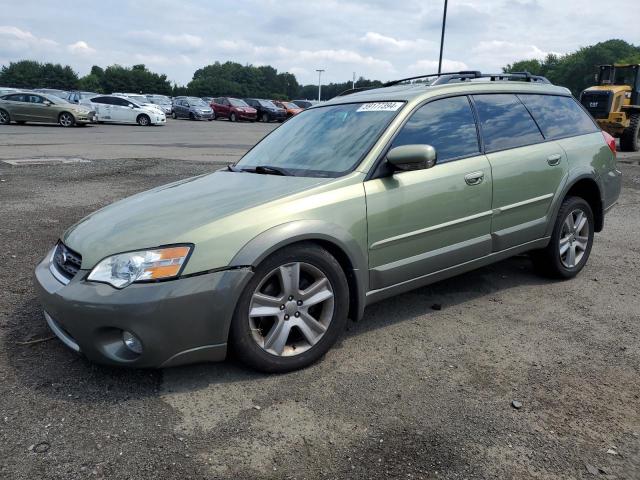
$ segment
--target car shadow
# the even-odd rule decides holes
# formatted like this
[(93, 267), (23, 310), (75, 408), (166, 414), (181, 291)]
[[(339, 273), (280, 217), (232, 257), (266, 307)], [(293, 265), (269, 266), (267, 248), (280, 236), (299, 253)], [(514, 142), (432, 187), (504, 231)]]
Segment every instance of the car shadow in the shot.
[[(19, 381), (40, 393), (81, 403), (95, 402), (96, 392), (100, 392), (102, 401), (119, 402), (129, 398), (158, 395), (163, 371), (108, 367), (94, 364), (67, 349), (56, 339), (30, 345), (20, 344), (26, 339), (51, 337), (44, 321), (36, 298), (19, 306), (12, 317), (12, 327), (4, 338), (4, 349), (15, 376)], [(352, 337), (421, 317), (422, 322), (437, 311), (463, 307), (479, 298), (502, 296), (512, 288), (530, 285), (552, 284), (552, 281), (534, 273), (529, 256), (521, 255), (471, 272), (402, 294), (369, 306), (359, 322), (349, 321), (345, 334), (334, 348), (344, 348)], [(164, 371), (173, 378), (183, 378), (188, 380), (173, 383), (174, 391), (196, 391), (213, 385), (256, 380), (271, 376), (246, 368), (231, 353), (225, 362), (175, 367)]]

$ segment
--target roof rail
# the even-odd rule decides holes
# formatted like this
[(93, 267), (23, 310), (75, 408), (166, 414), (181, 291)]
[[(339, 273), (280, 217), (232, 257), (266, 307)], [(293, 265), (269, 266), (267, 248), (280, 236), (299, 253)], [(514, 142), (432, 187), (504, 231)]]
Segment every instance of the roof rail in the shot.
[(534, 75), (528, 72), (517, 72), (493, 74), (484, 74), (479, 71), (461, 71), (457, 72), (453, 72), (429, 74), (405, 78), (389, 82), (383, 85), (386, 87), (396, 85), (403, 82), (425, 78), (437, 77), (430, 84), (430, 86), (447, 84), (456, 81), (467, 81), (480, 78), (487, 78), (491, 81), (503, 81), (518, 80), (522, 81), (544, 83), (549, 84), (551, 83), (546, 77)]

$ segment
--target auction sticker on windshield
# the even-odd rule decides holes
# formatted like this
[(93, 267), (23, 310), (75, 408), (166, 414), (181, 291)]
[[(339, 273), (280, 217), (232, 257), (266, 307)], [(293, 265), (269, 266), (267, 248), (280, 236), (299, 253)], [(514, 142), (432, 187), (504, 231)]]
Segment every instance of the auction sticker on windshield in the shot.
[(403, 106), (403, 102), (376, 102), (374, 103), (365, 103), (355, 111), (358, 112), (363, 112), (386, 111), (396, 111)]

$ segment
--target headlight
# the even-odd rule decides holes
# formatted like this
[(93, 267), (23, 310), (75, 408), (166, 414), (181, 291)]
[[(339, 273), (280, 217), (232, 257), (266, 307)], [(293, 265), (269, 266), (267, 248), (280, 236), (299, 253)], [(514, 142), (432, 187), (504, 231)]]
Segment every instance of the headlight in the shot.
[(159, 280), (177, 277), (183, 269), (187, 258), (191, 250), (191, 246), (177, 246), (148, 250), (138, 251), (119, 254), (108, 257), (97, 264), (86, 279), (90, 281), (107, 283), (117, 288), (122, 289), (134, 282)]

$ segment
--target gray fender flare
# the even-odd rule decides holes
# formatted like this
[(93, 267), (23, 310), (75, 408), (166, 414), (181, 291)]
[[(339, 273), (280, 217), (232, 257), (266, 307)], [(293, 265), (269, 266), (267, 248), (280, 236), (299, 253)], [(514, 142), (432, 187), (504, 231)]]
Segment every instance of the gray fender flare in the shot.
[(230, 262), (229, 267), (233, 268), (259, 265), (263, 260), (276, 251), (291, 244), (303, 241), (314, 241), (327, 245), (331, 245), (331, 249), (338, 249), (351, 265), (346, 273), (350, 283), (350, 316), (355, 320), (359, 320), (363, 315), (365, 304), (365, 297), (368, 286), (368, 260), (357, 241), (348, 231), (336, 224), (319, 220), (300, 220), (290, 222), (273, 227), (259, 234), (243, 246)]
[[(569, 191), (578, 181), (586, 179), (594, 181), (598, 188), (600, 195), (601, 202), (604, 202), (603, 191), (603, 187), (601, 183), (601, 180), (594, 170), (588, 168), (584, 168), (577, 171), (570, 172), (570, 177), (565, 183), (563, 188), (560, 192), (554, 199), (554, 203), (552, 206), (546, 232), (545, 235), (549, 237), (552, 235), (557, 215), (563, 201)], [(604, 210), (604, 203), (602, 207)]]

